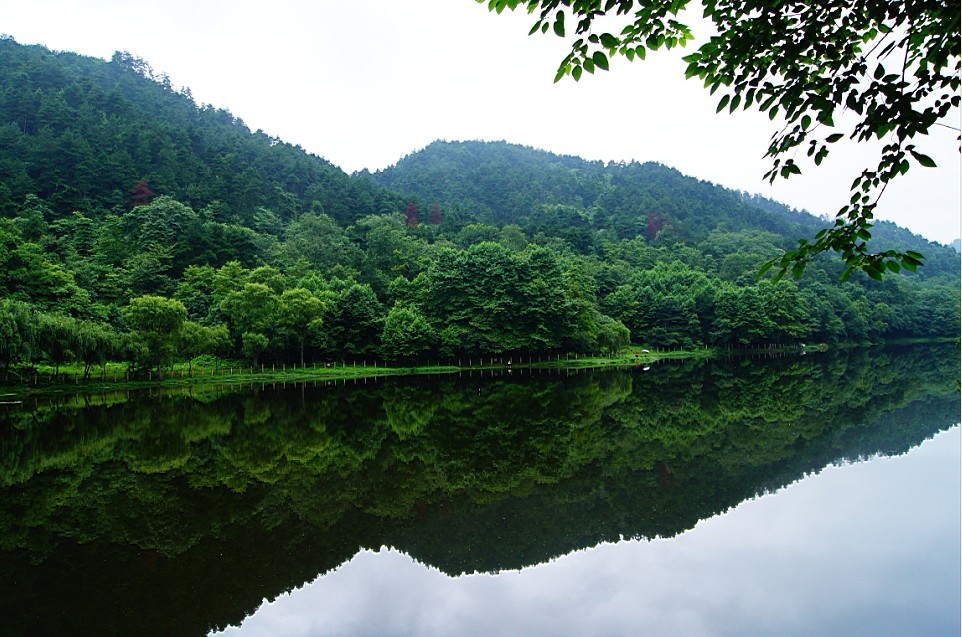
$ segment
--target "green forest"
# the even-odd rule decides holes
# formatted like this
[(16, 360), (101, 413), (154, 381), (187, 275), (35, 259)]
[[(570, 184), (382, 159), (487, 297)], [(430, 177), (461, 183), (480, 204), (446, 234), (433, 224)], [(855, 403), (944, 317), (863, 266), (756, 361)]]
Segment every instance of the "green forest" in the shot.
[(884, 221), (872, 228), (874, 244), (923, 254), (925, 266), (873, 279), (860, 272), (842, 283), (843, 261), (826, 255), (813, 261), (799, 280), (758, 279), (759, 266), (830, 222), (759, 196), (718, 187), (658, 164), (592, 162), (501, 142), (436, 142), (381, 172), (349, 174), (301, 148), (250, 128), (227, 110), (195, 102), (188, 89), (177, 90), (146, 62), (121, 51), (108, 61), (23, 44), (0, 38), (0, 368), (7, 381), (25, 377), (38, 365), (82, 364), (87, 375), (109, 361), (128, 361), (135, 372), (157, 371), (207, 355), (256, 365), (370, 358), (404, 361), (461, 355), (617, 351), (632, 343), (665, 348), (733, 348), (876, 342), (907, 338), (957, 338), (960, 331), (960, 263), (958, 253)]

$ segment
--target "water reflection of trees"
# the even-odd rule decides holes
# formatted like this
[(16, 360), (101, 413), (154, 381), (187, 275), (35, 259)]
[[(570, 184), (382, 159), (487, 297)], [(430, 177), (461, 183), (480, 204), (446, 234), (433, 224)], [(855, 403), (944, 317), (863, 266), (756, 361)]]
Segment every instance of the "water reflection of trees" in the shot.
[[(776, 489), (830, 463), (882, 453), (900, 453), (959, 420), (957, 352), (952, 348), (912, 348), (897, 352), (854, 352), (774, 361), (742, 360), (658, 365), (654, 370), (535, 376), (395, 379), (377, 384), (183, 395), (164, 398), (138, 395), (78, 399), (1, 415), (0, 540), (6, 616), (23, 618), (12, 632), (51, 633), (68, 614), (72, 625), (116, 633), (194, 634), (239, 621), (260, 603), (343, 563), (361, 548), (390, 544), (449, 573), (521, 568), (576, 549), (624, 537), (672, 536), (763, 491)], [(34, 608), (62, 608), (65, 614), (22, 611)]]

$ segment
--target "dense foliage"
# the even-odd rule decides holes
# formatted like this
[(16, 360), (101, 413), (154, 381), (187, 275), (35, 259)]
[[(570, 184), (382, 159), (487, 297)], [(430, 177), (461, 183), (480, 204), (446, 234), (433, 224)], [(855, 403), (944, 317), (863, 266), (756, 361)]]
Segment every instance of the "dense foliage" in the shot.
[(195, 104), (187, 90), (176, 91), (144, 62), (120, 52), (109, 62), (18, 44), (8, 37), (0, 41), (0, 365), (4, 374), (39, 363), (83, 362), (88, 374), (108, 360), (127, 360), (161, 374), (173, 363), (212, 353), (256, 364), (381, 357), (397, 360), (465, 354), (618, 350), (630, 341), (664, 347), (749, 346), (798, 343), (803, 340), (860, 342), (911, 336), (957, 336), (959, 331), (959, 262), (957, 254), (889, 224), (879, 224), (877, 239), (899, 249), (925, 249), (929, 264), (917, 273), (873, 281), (860, 274), (841, 285), (842, 264), (817, 260), (800, 282), (755, 280), (759, 265), (792, 244), (790, 238), (825, 222), (760, 197), (723, 189), (656, 164), (602, 164), (502, 143), (435, 143), (378, 174), (347, 175), (324, 160), (247, 127), (226, 111)]

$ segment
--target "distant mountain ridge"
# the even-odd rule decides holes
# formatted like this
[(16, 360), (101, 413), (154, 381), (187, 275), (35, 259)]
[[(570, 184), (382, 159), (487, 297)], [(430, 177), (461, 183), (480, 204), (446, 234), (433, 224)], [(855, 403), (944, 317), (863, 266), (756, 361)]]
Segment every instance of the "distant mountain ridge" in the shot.
[(793, 236), (824, 226), (825, 220), (760, 196), (734, 191), (684, 175), (675, 169), (656, 163), (624, 163), (591, 161), (504, 142), (465, 141), (459, 142), (436, 141), (421, 150), (403, 158), (395, 165), (374, 174), (375, 180), (381, 185), (427, 203), (438, 201), (442, 206), (456, 205), (487, 222), (524, 224), (543, 205), (575, 206), (591, 217), (593, 228), (611, 230), (620, 238), (628, 238), (647, 228), (652, 215), (659, 215), (687, 240), (698, 241), (723, 223), (729, 230), (760, 229), (779, 234)]
[[(641, 234), (651, 240), (666, 227), (676, 239), (690, 244), (704, 240), (712, 231), (720, 228), (731, 232), (760, 230), (782, 236), (785, 249), (829, 225), (830, 221), (759, 195), (730, 189), (682, 174), (679, 170), (654, 162), (636, 163), (592, 161), (501, 141), (436, 141), (372, 175), (379, 184), (423, 205), (434, 203), (488, 223), (536, 226), (545, 206), (568, 206), (568, 222), (611, 232), (614, 239), (627, 239)], [(890, 222), (878, 221), (873, 231), (873, 243), (879, 251), (892, 248), (918, 250), (937, 262), (944, 262), (949, 255), (943, 247)]]
[[(591, 161), (503, 142), (435, 142), (372, 175), (364, 171), (351, 175), (298, 147), (249, 128), (227, 110), (195, 104), (189, 90), (175, 91), (165, 76), (155, 74), (147, 62), (121, 52), (108, 61), (67, 52), (53, 52), (40, 45), (21, 45), (9, 37), (0, 38), (0, 215), (13, 216), (29, 194), (42, 198), (56, 218), (82, 209), (89, 216), (128, 211), (132, 188), (143, 179), (155, 193), (172, 196), (198, 210), (209, 207), (215, 219), (258, 230), (264, 225), (263, 210), (269, 210), (283, 225), (306, 212), (322, 210), (344, 227), (367, 215), (402, 211), (408, 200), (440, 204), (451, 221), (514, 224), (531, 227), (562, 222), (591, 231), (608, 230), (614, 240), (645, 236), (650, 239), (663, 231), (685, 243), (696, 243), (721, 226), (727, 231), (760, 230), (780, 235), (788, 248), (826, 224), (825, 220), (758, 195), (731, 190), (687, 176), (664, 165)], [(931, 253), (934, 244), (895, 226), (879, 235), (877, 240)]]

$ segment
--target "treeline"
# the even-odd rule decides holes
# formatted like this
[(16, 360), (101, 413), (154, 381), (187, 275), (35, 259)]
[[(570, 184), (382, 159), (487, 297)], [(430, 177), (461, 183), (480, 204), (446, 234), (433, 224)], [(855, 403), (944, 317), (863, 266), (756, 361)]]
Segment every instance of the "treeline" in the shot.
[[(397, 214), (363, 219), (360, 225), (341, 232), (329, 217), (305, 216), (304, 223), (327, 223), (329, 243), (354, 254), (355, 263), (371, 272), (351, 271), (336, 257), (326, 266), (299, 254), (291, 263), (248, 268), (235, 260), (220, 266), (187, 264), (178, 280), (159, 272), (139, 296), (126, 286), (127, 301), (120, 306), (94, 302), (101, 284), (116, 286), (128, 269), (114, 267), (114, 279), (85, 290), (62, 264), (45, 260), (75, 292), (55, 298), (24, 292), (0, 302), (0, 363), (6, 371), (19, 364), (84, 362), (86, 373), (109, 360), (128, 360), (161, 374), (165, 366), (208, 353), (260, 363), (380, 357), (395, 360), (479, 354), (618, 351), (633, 341), (659, 347), (685, 348), (792, 345), (809, 340), (837, 343), (877, 341), (891, 338), (952, 336), (959, 332), (959, 287), (900, 277), (830, 286), (820, 282), (754, 281), (747, 272), (732, 281), (711, 270), (678, 259), (677, 250), (653, 247), (638, 239), (607, 246), (607, 258), (593, 258), (529, 242), (518, 228), (501, 229), (495, 240), (460, 246), (429, 229), (409, 228)], [(6, 261), (7, 271), (21, 272), (31, 264), (15, 260), (20, 251), (44, 252), (35, 245), (24, 240)], [(158, 212), (166, 207), (190, 212), (186, 206), (167, 199), (156, 204)], [(45, 280), (42, 272), (18, 279), (22, 285)], [(298, 251), (296, 240), (277, 244), (281, 252)]]
[(659, 243), (640, 237), (613, 242), (596, 232), (591, 250), (579, 251), (562, 237), (568, 227), (542, 225), (536, 234), (518, 225), (467, 224), (462, 227), (412, 223), (400, 213), (366, 216), (344, 229), (326, 214), (306, 213), (274, 234), (251, 231), (230, 250), (218, 251), (216, 224), (172, 197), (162, 196), (98, 224), (80, 212), (58, 220), (38, 197), (29, 197), (13, 219), (0, 219), (0, 282), (6, 299), (0, 307), (0, 363), (6, 371), (17, 364), (84, 362), (86, 370), (107, 360), (130, 360), (152, 370), (208, 352), (258, 362), (301, 362), (357, 357), (382, 357), (394, 360), (458, 354), (618, 350), (633, 341), (659, 347), (756, 346), (806, 341), (861, 342), (892, 338), (954, 336), (960, 331), (958, 278), (891, 276), (880, 282), (859, 276), (842, 285), (831, 261), (815, 263), (802, 281), (754, 281), (759, 262), (777, 251), (781, 237), (766, 232), (714, 230), (701, 244)]
[(129, 360), (138, 370), (156, 369), (206, 353), (258, 363), (379, 357), (397, 360), (479, 354), (613, 351), (633, 342), (660, 347), (736, 347), (797, 344), (802, 341), (863, 342), (905, 337), (945, 337), (959, 334), (959, 261), (956, 253), (890, 225), (879, 225), (883, 240), (926, 253), (926, 268), (875, 281), (859, 274), (841, 284), (842, 264), (833, 258), (816, 259), (799, 282), (755, 280), (759, 266), (822, 222), (769, 200), (729, 191), (654, 164), (601, 164), (502, 143), (435, 143), (378, 175), (347, 175), (322, 159), (248, 128), (225, 111), (195, 105), (187, 90), (176, 91), (144, 62), (120, 53), (109, 62), (17, 44), (9, 38), (0, 40), (0, 359), (4, 375), (17, 366), (82, 362), (88, 372), (106, 360)]

